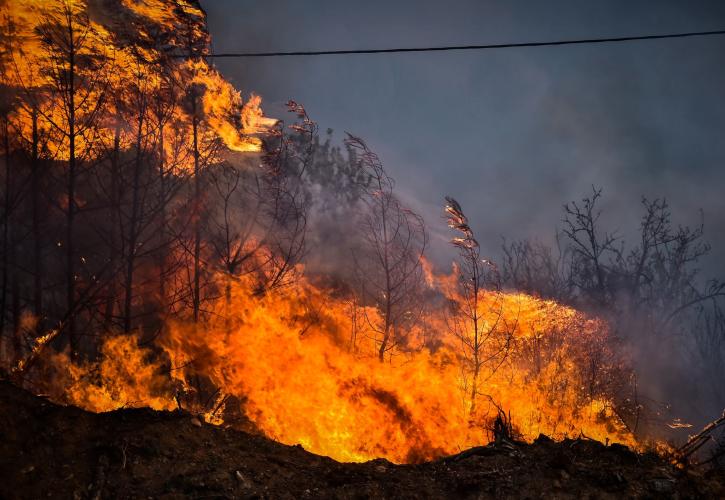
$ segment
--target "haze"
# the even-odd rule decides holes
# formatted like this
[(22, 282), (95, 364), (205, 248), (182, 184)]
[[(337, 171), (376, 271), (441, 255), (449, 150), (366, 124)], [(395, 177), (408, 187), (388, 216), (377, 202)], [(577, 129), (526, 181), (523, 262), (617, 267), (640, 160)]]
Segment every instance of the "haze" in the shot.
[[(631, 237), (638, 224), (640, 196), (669, 198), (676, 222), (697, 225), (703, 208), (706, 234), (714, 249), (704, 264), (707, 276), (725, 276), (725, 200), (722, 191), (725, 181), (725, 64), (725, 36), (599, 45), (434, 53), (217, 60), (218, 68), (242, 90), (262, 94), (268, 114), (284, 117), (282, 104), (292, 98), (304, 104), (321, 129), (332, 128), (338, 141), (344, 129), (365, 138), (381, 156), (407, 202), (426, 216), (432, 237), (431, 254), (442, 263), (452, 255), (445, 242), (449, 235), (439, 215), (444, 194), (453, 195), (464, 205), (486, 253), (497, 257), (501, 239), (534, 238), (550, 241), (561, 215), (561, 204), (587, 194), (593, 184), (604, 188), (607, 227)], [(711, 30), (725, 28), (725, 4), (714, 1), (607, 2), (594, 4), (571, 1), (532, 2), (430, 1), (366, 2), (203, 0), (216, 52), (370, 48), (495, 43)]]

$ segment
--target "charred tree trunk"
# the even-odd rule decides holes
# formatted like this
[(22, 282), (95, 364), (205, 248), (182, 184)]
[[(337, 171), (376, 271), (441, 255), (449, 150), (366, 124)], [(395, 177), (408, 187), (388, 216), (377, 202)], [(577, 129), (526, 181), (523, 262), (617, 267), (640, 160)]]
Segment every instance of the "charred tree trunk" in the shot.
[(0, 293), (0, 335), (4, 334), (5, 326), (7, 303), (9, 272), (8, 274), (9, 262), (9, 220), (11, 208), (11, 201), (10, 197), (11, 189), (11, 167), (10, 152), (9, 129), (8, 118), (6, 114), (3, 118), (3, 144), (5, 160), (5, 185), (3, 215), (2, 267), (2, 289)]
[(167, 250), (167, 238), (166, 195), (165, 157), (164, 142), (164, 123), (160, 120), (159, 133), (159, 190), (162, 201), (159, 214), (160, 222), (160, 242), (158, 256), (159, 278), (159, 293), (160, 307), (162, 311), (166, 308), (166, 270)]
[[(390, 267), (388, 230), (387, 207), (384, 200), (381, 210), (381, 220), (383, 235), (383, 263), (385, 278), (385, 300), (383, 336), (379, 350), (379, 361), (383, 362), (390, 338), (392, 325), (391, 320), (392, 308)], [(383, 193), (383, 185), (378, 178), (378, 184), (380, 192)]]
[(228, 270), (226, 278), (225, 291), (225, 328), (227, 337), (231, 335), (232, 331), (232, 322), (231, 318), (232, 304), (232, 270)]
[(76, 320), (75, 301), (76, 279), (75, 253), (74, 249), (75, 239), (75, 221), (76, 211), (75, 200), (76, 178), (76, 153), (75, 148), (76, 144), (75, 103), (75, 55), (73, 23), (69, 23), (68, 27), (70, 44), (68, 50), (69, 71), (68, 76), (68, 128), (69, 150), (67, 196), (66, 258), (67, 310), (68, 317), (67, 328), (70, 345), (71, 356), (74, 360), (78, 354), (78, 340), (76, 334)]
[(196, 96), (193, 89), (191, 96), (192, 102), (192, 120), (193, 142), (194, 168), (194, 198), (193, 205), (194, 227), (193, 272), (193, 290), (192, 294), (193, 306), (193, 319), (194, 323), (198, 323), (199, 319), (200, 305), (200, 271), (201, 235), (201, 190), (200, 167), (200, 159), (198, 139), (198, 121)]
[(133, 281), (134, 277), (135, 263), (138, 240), (139, 198), (141, 167), (142, 167), (142, 149), (144, 105), (142, 103), (139, 117), (136, 144), (136, 154), (134, 164), (134, 168), (132, 186), (132, 197), (131, 214), (129, 224), (129, 231), (128, 242), (129, 246), (126, 266), (124, 312), (124, 332), (129, 333), (132, 328)]
[(33, 311), (36, 317), (36, 325), (35, 334), (40, 335), (44, 330), (43, 293), (43, 266), (42, 259), (43, 237), (41, 231), (41, 208), (40, 204), (41, 198), (41, 175), (39, 161), (39, 154), (38, 115), (37, 108), (33, 106), (31, 117), (32, 121), (31, 167), (31, 192), (32, 214), (33, 254)]
[(476, 401), (478, 381), (481, 365), (480, 354), (481, 356), (481, 344), (479, 324), (478, 306), (480, 289), (479, 286), (480, 278), (477, 266), (473, 268), (472, 302), (471, 309), (472, 322), (474, 334), (474, 341), (472, 354), (473, 360), (473, 371), (471, 385), (471, 391), (470, 414), (473, 415), (476, 409)]
[(17, 258), (18, 256), (18, 237), (17, 230), (14, 224), (11, 224), (10, 233), (10, 260), (9, 264), (11, 273), (11, 286), (12, 300), (11, 307), (13, 322), (13, 337), (15, 344), (16, 354), (22, 353), (21, 311), (19, 269)]
[[(108, 259), (111, 273), (115, 273), (118, 268), (118, 255), (120, 220), (119, 213), (120, 209), (119, 186), (120, 135), (121, 129), (119, 116), (114, 133), (114, 144), (111, 159), (111, 187), (109, 213), (110, 227), (109, 244), (108, 248), (109, 252)], [(113, 321), (116, 299), (116, 280), (112, 278), (109, 281), (107, 291), (104, 315), (104, 331), (110, 330)]]

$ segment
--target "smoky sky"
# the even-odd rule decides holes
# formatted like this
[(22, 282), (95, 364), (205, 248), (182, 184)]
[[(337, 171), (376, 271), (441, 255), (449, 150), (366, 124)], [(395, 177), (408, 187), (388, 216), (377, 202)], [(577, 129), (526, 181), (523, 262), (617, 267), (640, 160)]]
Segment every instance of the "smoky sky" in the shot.
[[(453, 255), (445, 243), (449, 235), (440, 214), (444, 195), (454, 196), (465, 208), (485, 252), (496, 257), (503, 235), (508, 239), (535, 238), (550, 242), (562, 215), (562, 204), (589, 193), (592, 185), (604, 188), (604, 226), (632, 239), (638, 223), (641, 196), (668, 198), (676, 223), (698, 225), (704, 211), (705, 232), (714, 249), (704, 264), (707, 275), (725, 277), (725, 36), (598, 45), (433, 53), (218, 60), (217, 67), (242, 91), (262, 94), (268, 115), (284, 117), (283, 103), (291, 98), (303, 103), (322, 130), (333, 128), (339, 141), (344, 130), (362, 137), (380, 154), (403, 199), (426, 217), (431, 235), (431, 254), (440, 263)], [(725, 29), (725, 3), (718, 1), (450, 1), (204, 0), (215, 52), (370, 48), (497, 43)]]

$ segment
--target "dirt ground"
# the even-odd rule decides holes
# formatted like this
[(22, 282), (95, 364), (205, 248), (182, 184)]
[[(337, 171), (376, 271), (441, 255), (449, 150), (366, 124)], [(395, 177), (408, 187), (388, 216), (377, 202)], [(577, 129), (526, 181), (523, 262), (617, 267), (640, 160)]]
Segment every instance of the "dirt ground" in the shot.
[(0, 381), (0, 498), (166, 498), (517, 498), (725, 498), (725, 473), (721, 471), (679, 470), (654, 455), (638, 455), (621, 446), (608, 446), (589, 440), (569, 440), (557, 443), (542, 437), (533, 444), (506, 444), (478, 448), (434, 462), (414, 465), (395, 465), (382, 459), (360, 464), (341, 463), (307, 452), (299, 446), (286, 446), (259, 436), (208, 425), (183, 412), (157, 412), (146, 409), (126, 409), (104, 414), (92, 414), (73, 407), (62, 407)]

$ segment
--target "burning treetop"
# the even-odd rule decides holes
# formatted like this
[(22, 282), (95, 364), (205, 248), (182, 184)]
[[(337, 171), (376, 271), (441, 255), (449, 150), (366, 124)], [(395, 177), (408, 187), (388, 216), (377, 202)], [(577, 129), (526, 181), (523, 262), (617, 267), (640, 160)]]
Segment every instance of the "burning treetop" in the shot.
[[(6, 180), (10, 188), (31, 184), (35, 189), (17, 199), (31, 223), (25, 240), (17, 229), (25, 221), (6, 199), (4, 226), (12, 245), (29, 251), (3, 254), (13, 272), (7, 280), (34, 290), (33, 301), (20, 302), (21, 292), (14, 293), (12, 345), (2, 360), (23, 383), (98, 413), (124, 406), (187, 407), (218, 423), (253, 426), (272, 438), (352, 462), (381, 456), (397, 462), (424, 461), (488, 441), (492, 422), (504, 411), (512, 417), (513, 429), (528, 441), (543, 433), (559, 438), (578, 435), (635, 445), (634, 437), (618, 414), (613, 399), (629, 375), (604, 322), (557, 303), (502, 289), (495, 265), (481, 259), (478, 244), (460, 205), (451, 198), (447, 209), (450, 225), (464, 236), (454, 239), (462, 257), (449, 277), (433, 273), (423, 256), (428, 237), (422, 219), (399, 200), (378, 156), (359, 137), (347, 137), (349, 164), (335, 173), (346, 176), (353, 248), (344, 256), (353, 271), (326, 279), (303, 268), (308, 221), (320, 216), (310, 208), (323, 187), (310, 179), (320, 145), (316, 126), (299, 103), (288, 103), (298, 122), (289, 127), (263, 116), (258, 96), (243, 102), (238, 92), (202, 57), (209, 45), (203, 12), (194, 1), (60, 1), (15, 3), (5, 6), (7, 32), (3, 57), (3, 84), (14, 92), (4, 109)], [(263, 151), (252, 169), (231, 152)], [(39, 196), (44, 182), (50, 189), (49, 202)], [(41, 225), (47, 216), (64, 230)], [(32, 280), (16, 270), (33, 268)]]

